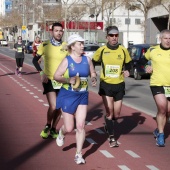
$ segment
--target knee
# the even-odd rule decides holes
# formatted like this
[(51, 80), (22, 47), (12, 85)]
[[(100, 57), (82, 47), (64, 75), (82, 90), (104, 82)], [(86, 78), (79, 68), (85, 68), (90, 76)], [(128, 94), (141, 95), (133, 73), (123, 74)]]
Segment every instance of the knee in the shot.
[(55, 111), (56, 109), (56, 105), (54, 104), (52, 105), (50, 105), (49, 108), (51, 111)]
[(85, 131), (84, 130), (84, 124), (86, 123), (81, 123), (76, 125), (78, 133), (79, 132)]
[(69, 126), (70, 127), (65, 127), (65, 131), (68, 133), (72, 132), (73, 131), (73, 127)]

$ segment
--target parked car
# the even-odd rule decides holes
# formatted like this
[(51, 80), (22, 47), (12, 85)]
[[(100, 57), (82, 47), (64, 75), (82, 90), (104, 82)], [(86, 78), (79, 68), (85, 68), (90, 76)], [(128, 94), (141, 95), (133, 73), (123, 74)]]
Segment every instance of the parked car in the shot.
[[(143, 76), (148, 76), (151, 74), (146, 73), (145, 66), (146, 65), (142, 65), (138, 62), (140, 58), (144, 57), (144, 55), (148, 48), (150, 48), (151, 45), (147, 44), (135, 44), (137, 45), (132, 45), (128, 47), (128, 49), (130, 56), (132, 59), (131, 65), (130, 76), (133, 76), (135, 80), (139, 80), (142, 79)], [(147, 65), (151, 65), (151, 63), (152, 62), (148, 61)]]
[(89, 43), (91, 44), (84, 44), (84, 55), (90, 57), (92, 59), (94, 53), (100, 46), (97, 44)]
[(25, 48), (25, 52), (29, 54), (29, 53), (33, 53), (33, 51), (32, 47), (33, 41), (29, 41), (26, 45)]
[(4, 40), (0, 40), (0, 45), (3, 46), (8, 46), (8, 44), (7, 40), (3, 39)]

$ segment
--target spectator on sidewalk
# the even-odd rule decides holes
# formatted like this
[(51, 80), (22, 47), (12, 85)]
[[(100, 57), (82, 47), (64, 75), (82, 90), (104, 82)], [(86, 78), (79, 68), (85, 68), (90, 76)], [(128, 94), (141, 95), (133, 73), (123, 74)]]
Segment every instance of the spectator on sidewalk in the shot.
[[(42, 42), (40, 39), (40, 37), (36, 36), (36, 37), (32, 45), (33, 53), (33, 57), (36, 57), (38, 49), (38, 48)], [(41, 57), (38, 61), (39, 66), (41, 63), (42, 58)]]
[(146, 68), (146, 72), (151, 73), (150, 84), (150, 88), (157, 107), (157, 114), (156, 119), (157, 127), (154, 131), (153, 133), (155, 138), (156, 138), (156, 145), (160, 147), (164, 147), (165, 146), (165, 142), (164, 129), (169, 116), (170, 116), (170, 30), (162, 30), (160, 34), (160, 44), (155, 46), (150, 47), (145, 54), (145, 57), (140, 60), (139, 62), (143, 64), (146, 64), (150, 59), (151, 61), (151, 66), (147, 65)]
[[(88, 77), (90, 74), (92, 86), (96, 86), (96, 73), (93, 66), (92, 62), (90, 58), (83, 55), (82, 54), (84, 50), (84, 40), (81, 36), (77, 34), (72, 34), (74, 35), (69, 36), (67, 46), (68, 44), (68, 50), (71, 54), (65, 58), (61, 63), (55, 73), (54, 78), (57, 81), (63, 83), (63, 84), (58, 95), (57, 102), (57, 109), (61, 109), (64, 123), (60, 129), (59, 134), (56, 141), (58, 146), (63, 146), (66, 133), (73, 131), (74, 127), (74, 115), (76, 120), (76, 141), (77, 147), (76, 151), (75, 160), (76, 164), (85, 164), (85, 161), (82, 156), (82, 149), (85, 138), (85, 131), (84, 129), (87, 112), (88, 98)], [(78, 87), (73, 87), (76, 86)]]
[(15, 51), (16, 66), (15, 75), (21, 76), (23, 65), (25, 54), (24, 55), (25, 47), (25, 46), (23, 42), (22, 41), (22, 37), (20, 36), (18, 36), (17, 40), (18, 40), (14, 45), (14, 49), (16, 52)]
[[(60, 63), (66, 56), (68, 53), (65, 49), (66, 43), (62, 41), (63, 33), (63, 27), (61, 23), (54, 23), (52, 26), (52, 37), (50, 40), (42, 42), (38, 49), (37, 54), (33, 59), (33, 62), (35, 67), (40, 73), (42, 83), (44, 90), (43, 94), (45, 94), (46, 95), (49, 106), (47, 113), (47, 122), (45, 126), (45, 127), (39, 135), (43, 138), (48, 138), (49, 134), (52, 138), (57, 138), (58, 133), (56, 131), (56, 127), (61, 115), (61, 114), (60, 110), (56, 110), (56, 98), (58, 94), (61, 84), (57, 82), (53, 79), (56, 69)], [(44, 67), (42, 71), (41, 67), (38, 62), (39, 60), (43, 55)]]
[(108, 41), (106, 45), (99, 48), (95, 53), (92, 59), (92, 60), (95, 66), (97, 62), (98, 63), (101, 63), (101, 69), (99, 90), (98, 94), (102, 97), (105, 108), (105, 117), (104, 115), (105, 124), (104, 128), (108, 134), (109, 146), (112, 147), (118, 147), (117, 139), (115, 138), (114, 129), (114, 123), (118, 117), (119, 117), (122, 105), (123, 96), (125, 95), (125, 86), (124, 77), (128, 77), (129, 76), (130, 64), (131, 59), (127, 50), (127, 49), (118, 43), (119, 33), (119, 29), (115, 26), (108, 26), (106, 29), (106, 37)]

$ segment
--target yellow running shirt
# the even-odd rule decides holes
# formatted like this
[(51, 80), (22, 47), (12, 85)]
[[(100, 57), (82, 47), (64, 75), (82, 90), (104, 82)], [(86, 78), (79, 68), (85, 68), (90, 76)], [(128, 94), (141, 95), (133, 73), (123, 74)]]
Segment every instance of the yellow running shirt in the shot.
[(66, 43), (64, 42), (59, 46), (55, 46), (51, 44), (50, 40), (46, 41), (42, 43), (41, 44), (38, 49), (37, 54), (43, 56), (44, 63), (44, 67), (43, 71), (47, 76), (50, 80), (53, 80), (53, 77), (56, 70), (63, 59), (67, 56), (68, 52), (68, 51), (65, 50)]
[(94, 53), (93, 60), (97, 62), (101, 61), (101, 65), (102, 67), (100, 77), (100, 81), (103, 81), (110, 84), (116, 84), (120, 83), (124, 81), (124, 77), (122, 72), (124, 64), (127, 63), (128, 63), (132, 60), (131, 59), (127, 50), (127, 49), (120, 45), (119, 45), (118, 49), (114, 50), (109, 49), (106, 45), (101, 47)]
[(150, 47), (145, 54), (145, 58), (148, 60), (151, 60), (151, 64), (153, 69), (153, 73), (151, 74), (150, 83), (151, 86), (170, 86), (170, 50), (164, 50), (160, 48), (160, 45), (158, 45), (156, 46)]

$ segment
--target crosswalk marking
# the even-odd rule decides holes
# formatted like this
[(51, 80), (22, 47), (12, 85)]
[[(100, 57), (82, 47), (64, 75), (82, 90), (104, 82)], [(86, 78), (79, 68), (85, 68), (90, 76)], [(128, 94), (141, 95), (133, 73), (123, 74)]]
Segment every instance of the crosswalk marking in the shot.
[(105, 150), (99, 150), (105, 157), (110, 158), (114, 158), (114, 156), (107, 151)]
[(90, 138), (86, 138), (87, 141), (92, 144), (97, 144), (94, 140)]
[(130, 170), (127, 166), (123, 165), (118, 165), (118, 167), (122, 170)]
[(125, 152), (129, 154), (131, 156), (135, 158), (139, 158), (141, 157), (132, 151), (130, 150), (125, 150)]
[(159, 170), (159, 169), (152, 165), (147, 165), (145, 166), (151, 170)]

